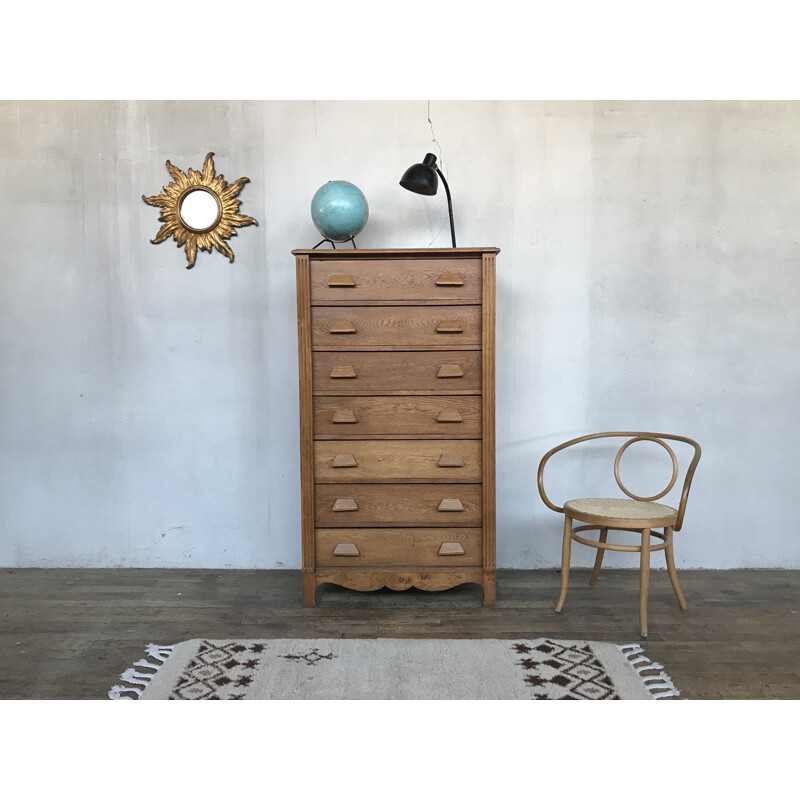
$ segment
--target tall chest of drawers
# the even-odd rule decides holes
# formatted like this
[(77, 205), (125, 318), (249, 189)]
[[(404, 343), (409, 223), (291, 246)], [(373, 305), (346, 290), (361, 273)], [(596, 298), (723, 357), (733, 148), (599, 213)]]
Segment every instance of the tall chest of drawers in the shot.
[(314, 606), (317, 586), (327, 582), (358, 590), (419, 588), (433, 591), (473, 582), (482, 586), (484, 606), (495, 602), (494, 314), (496, 248), (379, 250), (295, 250), (297, 276), (301, 470), (303, 606)]

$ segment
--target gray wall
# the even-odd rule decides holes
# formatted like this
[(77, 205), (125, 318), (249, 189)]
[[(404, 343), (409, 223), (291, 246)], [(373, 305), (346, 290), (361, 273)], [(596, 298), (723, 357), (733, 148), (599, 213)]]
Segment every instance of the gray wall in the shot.
[[(327, 179), (356, 182), (370, 201), (370, 221), (357, 243), (359, 247), (449, 246), (445, 198), (412, 196), (396, 184), (404, 168), (438, 147), (453, 194), (459, 244), (498, 246), (497, 372), (498, 566), (548, 568), (560, 560), (560, 520), (542, 505), (535, 490), (535, 470), (545, 450), (571, 435), (616, 428), (673, 431), (697, 438), (704, 448), (684, 528), (675, 544), (679, 567), (800, 567), (800, 544), (791, 524), (797, 467), (798, 336), (800, 167), (800, 103), (769, 102), (432, 102), (433, 140), (426, 102), (6, 102), (0, 103), (0, 185), (2, 189), (2, 291), (0, 295), (0, 565), (9, 566), (300, 567), (294, 264), (291, 248), (313, 246), (321, 239), (310, 220), (309, 199)], [(236, 262), (202, 252), (192, 272), (172, 241), (153, 247), (159, 211), (141, 202), (170, 181), (163, 162), (199, 169), (208, 150), (228, 181), (248, 175), (240, 210), (260, 221), (231, 240)], [(552, 492), (561, 500), (579, 480), (594, 490), (590, 458), (553, 471)], [(633, 458), (632, 489), (652, 474)], [(632, 566), (630, 558), (612, 553), (607, 563)], [(576, 551), (575, 563), (589, 564), (592, 553)]]

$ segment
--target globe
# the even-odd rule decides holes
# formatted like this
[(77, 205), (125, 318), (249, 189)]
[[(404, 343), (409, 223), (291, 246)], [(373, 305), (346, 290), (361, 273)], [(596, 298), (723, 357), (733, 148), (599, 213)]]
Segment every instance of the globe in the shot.
[(337, 242), (344, 242), (349, 240), (360, 232), (368, 222), (369, 210), (365, 196), (354, 184), (343, 180), (329, 181), (318, 189), (311, 200), (311, 214), (314, 225), (325, 238)]

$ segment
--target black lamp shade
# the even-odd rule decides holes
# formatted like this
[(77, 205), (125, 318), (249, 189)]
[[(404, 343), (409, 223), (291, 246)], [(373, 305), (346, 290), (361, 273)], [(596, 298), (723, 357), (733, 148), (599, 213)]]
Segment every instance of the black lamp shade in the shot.
[(431, 196), (436, 194), (438, 189), (438, 178), (436, 170), (436, 158), (435, 154), (427, 153), (422, 163), (416, 164), (407, 169), (400, 181), (400, 185), (407, 190), (423, 195)]

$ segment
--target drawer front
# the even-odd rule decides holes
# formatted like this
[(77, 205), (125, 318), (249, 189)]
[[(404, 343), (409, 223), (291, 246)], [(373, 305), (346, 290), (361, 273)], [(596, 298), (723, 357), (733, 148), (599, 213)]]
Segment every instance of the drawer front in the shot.
[(479, 349), (481, 336), (481, 306), (350, 307), (320, 307), (312, 307), (312, 348), (352, 350), (407, 347)]
[(336, 567), (389, 566), (445, 567), (482, 566), (482, 529), (457, 528), (441, 529), (430, 528), (424, 529), (399, 528), (387, 529), (332, 529), (316, 528), (315, 536), (316, 562), (318, 566)]
[(312, 256), (310, 263), (310, 292), (312, 305), (318, 304), (362, 302), (426, 301), (481, 303), (481, 258), (416, 260), (412, 259), (340, 260), (333, 261), (315, 260)]
[(481, 351), (423, 352), (388, 352), (384, 353), (319, 351), (314, 353), (312, 369), (313, 392), (320, 394), (334, 395), (445, 394), (479, 394), (481, 387)]
[(475, 396), (461, 397), (355, 397), (349, 398), (316, 396), (313, 400), (315, 436), (337, 437), (394, 435), (433, 436), (445, 438), (478, 438), (481, 431), (481, 399)]
[(481, 525), (481, 486), (474, 484), (438, 484), (434, 485), (394, 484), (316, 484), (315, 489), (315, 522), (318, 527), (363, 527), (399, 526), (476, 527)]
[(346, 441), (316, 441), (314, 445), (315, 464), (314, 469), (315, 480), (322, 483), (397, 482), (481, 483), (481, 442), (473, 440), (389, 440), (367, 441), (350, 440)]

